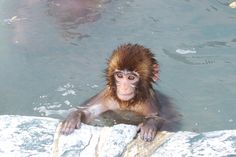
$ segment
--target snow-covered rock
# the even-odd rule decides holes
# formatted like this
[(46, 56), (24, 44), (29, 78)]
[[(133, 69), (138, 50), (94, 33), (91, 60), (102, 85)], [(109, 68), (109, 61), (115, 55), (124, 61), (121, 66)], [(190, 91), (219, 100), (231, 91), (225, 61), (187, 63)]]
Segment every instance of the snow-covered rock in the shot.
[(172, 133), (163, 131), (158, 133), (158, 134), (153, 142), (144, 142), (136, 136), (137, 128), (136, 126), (123, 124), (115, 125), (112, 127), (98, 127), (82, 124), (81, 128), (77, 130), (72, 134), (67, 136), (59, 134), (60, 127), (60, 123), (58, 119), (42, 117), (14, 116), (3, 115), (0, 118), (0, 156), (15, 157), (45, 157), (49, 156), (54, 157), (88, 157), (92, 156), (101, 157), (112, 157), (116, 156), (131, 157), (129, 156), (146, 157), (150, 156), (153, 157), (168, 157), (173, 156), (177, 157), (188, 156), (194, 157), (195, 156), (217, 157), (222, 156), (236, 156), (236, 130), (229, 130), (208, 132), (206, 133), (181, 132)]

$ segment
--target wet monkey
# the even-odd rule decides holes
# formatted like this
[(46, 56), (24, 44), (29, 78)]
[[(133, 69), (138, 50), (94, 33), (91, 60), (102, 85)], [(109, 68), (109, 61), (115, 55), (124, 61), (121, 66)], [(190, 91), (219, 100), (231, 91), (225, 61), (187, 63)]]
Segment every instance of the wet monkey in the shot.
[(70, 113), (67, 118), (63, 121), (61, 131), (62, 134), (68, 134), (72, 133), (75, 129), (80, 127), (81, 122), (88, 123), (96, 117), (108, 111), (127, 111), (133, 112), (139, 116), (143, 117), (141, 122), (139, 123), (140, 137), (145, 141), (152, 141), (156, 135), (157, 131), (160, 130), (165, 120), (160, 115), (160, 104), (156, 92), (153, 88), (153, 84), (158, 78), (158, 72), (159, 68), (156, 60), (150, 50), (138, 44), (123, 44), (113, 51), (111, 56), (108, 61), (106, 72), (106, 79), (107, 83), (105, 88), (99, 93), (95, 96), (90, 99), (83, 108), (77, 110)]

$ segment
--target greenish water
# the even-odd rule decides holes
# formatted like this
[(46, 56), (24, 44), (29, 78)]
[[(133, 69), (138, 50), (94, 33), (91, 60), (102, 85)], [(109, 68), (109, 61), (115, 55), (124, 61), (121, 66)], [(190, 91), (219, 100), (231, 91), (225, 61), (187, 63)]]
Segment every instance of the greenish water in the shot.
[(227, 6), (232, 1), (222, 0), (176, 0), (168, 1), (146, 0), (130, 0), (126, 1), (110, 0), (29, 0), (0, 0), (0, 104), (1, 108), (0, 114), (13, 114), (58, 117), (63, 118), (70, 108), (76, 106), (102, 89), (105, 83), (103, 71), (107, 59), (110, 55), (112, 50), (122, 43), (129, 42), (142, 44), (151, 49), (160, 63), (160, 81), (155, 88), (172, 98), (179, 112), (183, 115), (182, 130), (206, 131), (232, 129), (236, 129), (236, 96), (236, 10)]

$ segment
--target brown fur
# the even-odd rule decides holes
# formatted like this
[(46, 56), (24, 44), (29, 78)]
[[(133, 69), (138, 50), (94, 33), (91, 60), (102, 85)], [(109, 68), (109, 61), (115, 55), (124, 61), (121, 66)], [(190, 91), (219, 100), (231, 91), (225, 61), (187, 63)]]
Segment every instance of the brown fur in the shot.
[[(132, 105), (137, 103), (141, 103), (145, 102), (149, 97), (150, 99), (150, 92), (154, 89), (152, 88), (153, 78), (153, 65), (156, 64), (158, 65), (157, 61), (154, 58), (154, 54), (148, 49), (140, 45), (136, 44), (132, 44), (128, 43), (130, 44), (125, 44), (120, 46), (115, 50), (114, 50), (112, 55), (108, 61), (108, 65), (106, 71), (106, 76), (107, 84), (110, 88), (110, 94), (114, 99), (123, 104), (127, 104)], [(136, 92), (136, 96), (131, 100), (127, 102), (124, 102), (117, 98), (116, 92), (116, 88), (115, 79), (113, 74), (116, 69), (119, 70), (125, 70), (133, 71), (137, 72), (140, 76), (140, 80), (138, 83)]]

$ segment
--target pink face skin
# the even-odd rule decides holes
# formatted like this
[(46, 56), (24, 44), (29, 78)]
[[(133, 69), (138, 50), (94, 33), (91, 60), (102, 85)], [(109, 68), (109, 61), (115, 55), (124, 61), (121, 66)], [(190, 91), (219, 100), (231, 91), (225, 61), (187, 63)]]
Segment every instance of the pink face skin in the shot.
[(120, 100), (124, 101), (128, 101), (135, 97), (135, 91), (136, 85), (139, 80), (139, 75), (138, 73), (134, 71), (122, 70), (116, 70), (114, 73), (115, 78), (116, 82), (117, 90), (117, 96)]

